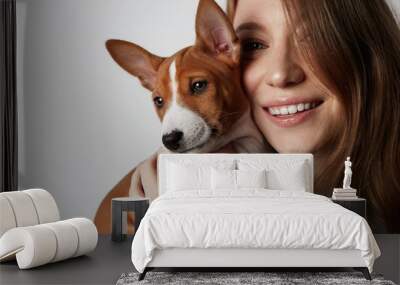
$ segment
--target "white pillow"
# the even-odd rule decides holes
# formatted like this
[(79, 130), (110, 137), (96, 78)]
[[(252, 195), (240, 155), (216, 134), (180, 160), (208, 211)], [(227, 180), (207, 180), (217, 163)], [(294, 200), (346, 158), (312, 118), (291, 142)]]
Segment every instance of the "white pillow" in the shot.
[(250, 160), (240, 159), (238, 162), (238, 170), (260, 170), (265, 169), (266, 171), (267, 189), (280, 190), (305, 191), (307, 189), (312, 189), (310, 183), (312, 183), (309, 178), (308, 166), (305, 160), (268, 160)]
[(265, 169), (261, 170), (236, 170), (236, 174), (237, 188), (267, 188), (267, 178), (266, 173), (268, 172)]
[(222, 159), (209, 159), (213, 157), (211, 156), (209, 157), (206, 153), (202, 156), (195, 158), (190, 158), (185, 156), (187, 155), (183, 154), (182, 153), (182, 158), (174, 158), (166, 161), (166, 165), (168, 168), (169, 164), (177, 164), (181, 165), (185, 167), (211, 167), (219, 169), (236, 169), (236, 160), (234, 159), (220, 158)]
[(267, 183), (266, 170), (233, 170), (219, 169), (211, 168), (211, 188), (214, 190), (237, 190), (241, 188), (267, 188)]
[(170, 163), (169, 162), (167, 172), (167, 186), (166, 184), (167, 191), (179, 191), (190, 190), (197, 189), (195, 190), (204, 189), (210, 189), (211, 187), (210, 167), (194, 166), (188, 167), (180, 164)]
[(267, 177), (268, 185), (267, 183), (269, 189), (280, 190), (302, 191), (306, 191), (308, 183), (307, 182), (308, 179), (306, 175), (306, 171), (304, 163), (297, 165), (297, 167), (283, 170), (279, 170), (275, 169), (267, 171)]
[(212, 190), (217, 190), (221, 189), (228, 190), (236, 190), (236, 170), (228, 169), (221, 169), (211, 168), (211, 186)]

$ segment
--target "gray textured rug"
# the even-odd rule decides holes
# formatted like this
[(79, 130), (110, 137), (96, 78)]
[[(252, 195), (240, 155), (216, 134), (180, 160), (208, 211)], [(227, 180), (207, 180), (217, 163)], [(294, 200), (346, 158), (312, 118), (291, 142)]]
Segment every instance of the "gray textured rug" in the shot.
[(155, 284), (159, 285), (168, 284), (176, 285), (191, 284), (211, 284), (215, 285), (220, 284), (226, 285), (241, 284), (272, 284), (276, 285), (303, 284), (326, 284), (331, 285), (336, 284), (340, 285), (351, 284), (375, 284), (396, 285), (392, 281), (384, 280), (382, 276), (372, 274), (373, 281), (366, 280), (361, 272), (148, 272), (144, 280), (138, 281), (139, 273), (132, 273), (122, 274), (116, 285), (151, 284)]

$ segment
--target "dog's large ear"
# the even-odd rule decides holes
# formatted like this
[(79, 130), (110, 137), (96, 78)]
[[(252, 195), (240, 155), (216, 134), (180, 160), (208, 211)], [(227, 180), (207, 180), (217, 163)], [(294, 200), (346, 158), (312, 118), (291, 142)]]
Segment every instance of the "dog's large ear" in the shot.
[(200, 0), (197, 11), (196, 18), (196, 41), (195, 45), (200, 46), (205, 51), (214, 55), (219, 59), (231, 65), (238, 64), (240, 57), (240, 43), (228, 18), (220, 7), (212, 0)]
[(157, 73), (158, 69), (164, 58), (154, 55), (149, 52), (141, 47), (137, 45), (127, 41), (111, 39), (106, 42), (106, 47), (109, 52), (114, 60), (124, 69), (131, 74), (139, 78), (143, 86), (151, 91), (153, 91), (155, 87)]

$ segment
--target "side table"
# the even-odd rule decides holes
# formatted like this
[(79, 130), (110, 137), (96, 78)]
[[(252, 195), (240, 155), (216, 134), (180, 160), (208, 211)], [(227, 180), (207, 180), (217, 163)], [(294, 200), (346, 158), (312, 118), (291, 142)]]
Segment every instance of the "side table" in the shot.
[(356, 213), (362, 217), (366, 219), (366, 199), (362, 198), (353, 198), (351, 199), (331, 199), (333, 202), (338, 204), (345, 208), (350, 210)]
[(131, 211), (135, 212), (135, 233), (138, 228), (140, 223), (140, 222), (144, 216), (149, 206), (149, 198), (118, 197), (120, 198), (112, 198), (112, 235), (111, 237), (113, 241), (120, 241), (125, 240), (126, 236), (123, 232), (123, 223), (127, 223), (126, 219), (123, 219), (123, 211)]

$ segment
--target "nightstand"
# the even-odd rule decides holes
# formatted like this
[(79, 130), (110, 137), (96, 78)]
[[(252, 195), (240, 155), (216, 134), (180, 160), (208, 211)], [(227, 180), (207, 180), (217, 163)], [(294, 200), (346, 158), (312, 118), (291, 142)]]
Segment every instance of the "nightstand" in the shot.
[(338, 204), (345, 208), (350, 210), (356, 213), (366, 219), (366, 199), (362, 198), (342, 199), (334, 199), (330, 198), (333, 202)]
[(120, 241), (125, 240), (126, 236), (123, 232), (123, 228), (125, 228), (127, 222), (124, 218), (123, 211), (131, 211), (135, 212), (135, 231), (138, 229), (140, 222), (144, 216), (149, 206), (149, 198), (118, 197), (120, 198), (113, 198), (112, 201), (112, 237), (111, 235), (113, 241)]

